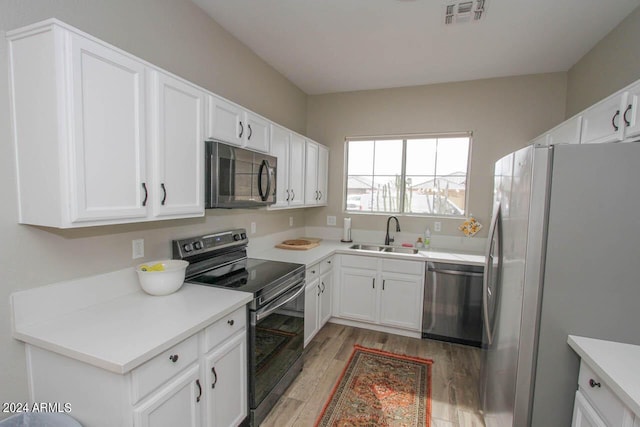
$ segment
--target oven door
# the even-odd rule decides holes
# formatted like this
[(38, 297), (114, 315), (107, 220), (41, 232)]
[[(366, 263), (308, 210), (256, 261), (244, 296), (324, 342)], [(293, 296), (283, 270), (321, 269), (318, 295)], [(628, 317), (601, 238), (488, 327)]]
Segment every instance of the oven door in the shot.
[(294, 366), (299, 366), (298, 362), (302, 354), (304, 338), (304, 279), (289, 291), (261, 308), (250, 312), (251, 320), (251, 327), (249, 336), (250, 406), (254, 410), (263, 404), (270, 407), (270, 402), (277, 400), (288, 384), (279, 384), (283, 378), (294, 378), (293, 373), (289, 372)]

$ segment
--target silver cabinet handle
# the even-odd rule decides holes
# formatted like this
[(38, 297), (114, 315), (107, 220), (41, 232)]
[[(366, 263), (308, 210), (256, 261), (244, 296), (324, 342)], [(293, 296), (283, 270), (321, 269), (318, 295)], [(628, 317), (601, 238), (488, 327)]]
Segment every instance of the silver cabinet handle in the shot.
[(286, 192), (287, 194), (286, 201), (289, 201), (290, 199), (289, 189), (287, 189)]

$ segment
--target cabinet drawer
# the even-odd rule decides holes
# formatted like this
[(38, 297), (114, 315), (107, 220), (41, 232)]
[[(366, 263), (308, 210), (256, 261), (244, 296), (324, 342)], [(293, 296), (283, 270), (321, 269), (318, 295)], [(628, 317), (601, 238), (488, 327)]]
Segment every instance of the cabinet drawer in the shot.
[(314, 264), (306, 269), (306, 283), (310, 283), (312, 282), (319, 277), (320, 271), (320, 266), (317, 262), (317, 264)]
[(134, 404), (144, 397), (159, 386), (179, 373), (198, 359), (198, 345), (197, 334), (188, 338), (136, 368), (132, 372), (132, 395)]
[[(608, 425), (617, 426), (633, 426), (633, 415), (598, 376), (594, 372), (587, 364), (581, 361), (579, 377), (579, 384), (580, 390)], [(594, 387), (591, 385), (593, 380)]]
[(351, 267), (365, 269), (376, 270), (378, 263), (378, 258), (376, 257), (359, 256), (353, 255), (342, 255), (341, 260), (341, 267)]
[(384, 259), (382, 264), (382, 268), (383, 272), (394, 272), (415, 275), (422, 275), (424, 271), (424, 261), (409, 261), (390, 259)]
[(332, 270), (333, 264), (333, 257), (329, 257), (321, 261), (320, 266), (320, 274), (323, 274), (331, 270)]
[(204, 333), (205, 335), (205, 347), (204, 352), (208, 351), (222, 342), (237, 332), (245, 329), (247, 317), (246, 306), (243, 306), (206, 328)]

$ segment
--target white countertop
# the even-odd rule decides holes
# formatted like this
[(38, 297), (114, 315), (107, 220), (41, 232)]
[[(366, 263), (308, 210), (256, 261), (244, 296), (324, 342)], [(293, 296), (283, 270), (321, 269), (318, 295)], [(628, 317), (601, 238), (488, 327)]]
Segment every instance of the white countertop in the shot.
[[(253, 298), (250, 293), (186, 284), (175, 293), (165, 296), (149, 296), (139, 288), (133, 268), (122, 271), (43, 287), (12, 294), (12, 306), (14, 313), (14, 338), (44, 349), (73, 358), (115, 373), (124, 374), (249, 302)], [(53, 309), (46, 315), (41, 314), (50, 304), (65, 304), (71, 299), (68, 310)], [(78, 303), (84, 293), (101, 294), (101, 299), (85, 303)], [(105, 286), (120, 288), (119, 292), (108, 290), (104, 291)], [(112, 285), (114, 280), (120, 281), (117, 285)]]
[(570, 335), (567, 342), (571, 347), (607, 385), (616, 395), (636, 416), (640, 416), (640, 371), (637, 365), (640, 360), (640, 346), (577, 336)]
[(350, 246), (361, 242), (344, 243), (332, 240), (322, 240), (319, 246), (308, 250), (292, 250), (276, 248), (275, 247), (250, 255), (255, 258), (304, 264), (310, 266), (335, 253), (355, 255), (373, 256), (400, 259), (452, 263), (475, 265), (484, 265), (485, 261), (485, 256), (477, 253), (466, 253), (449, 250), (441, 250), (435, 249), (421, 250), (416, 254), (407, 254), (362, 250), (350, 249)]

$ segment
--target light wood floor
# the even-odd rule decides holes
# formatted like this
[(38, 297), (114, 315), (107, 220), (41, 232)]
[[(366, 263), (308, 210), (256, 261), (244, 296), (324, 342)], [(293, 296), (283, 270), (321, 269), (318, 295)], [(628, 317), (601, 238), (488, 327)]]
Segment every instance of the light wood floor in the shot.
[(422, 340), (328, 323), (323, 328), (306, 348), (304, 355), (304, 369), (275, 406), (261, 426), (266, 427), (281, 427), (290, 426), (311, 427), (319, 415), (333, 387), (343, 370), (355, 344), (359, 344), (367, 347), (432, 359), (434, 363), (432, 367), (432, 427), (484, 427), (482, 417), (478, 410), (479, 406), (477, 388), (479, 373), (479, 364), (480, 351), (476, 348), (430, 340)]

